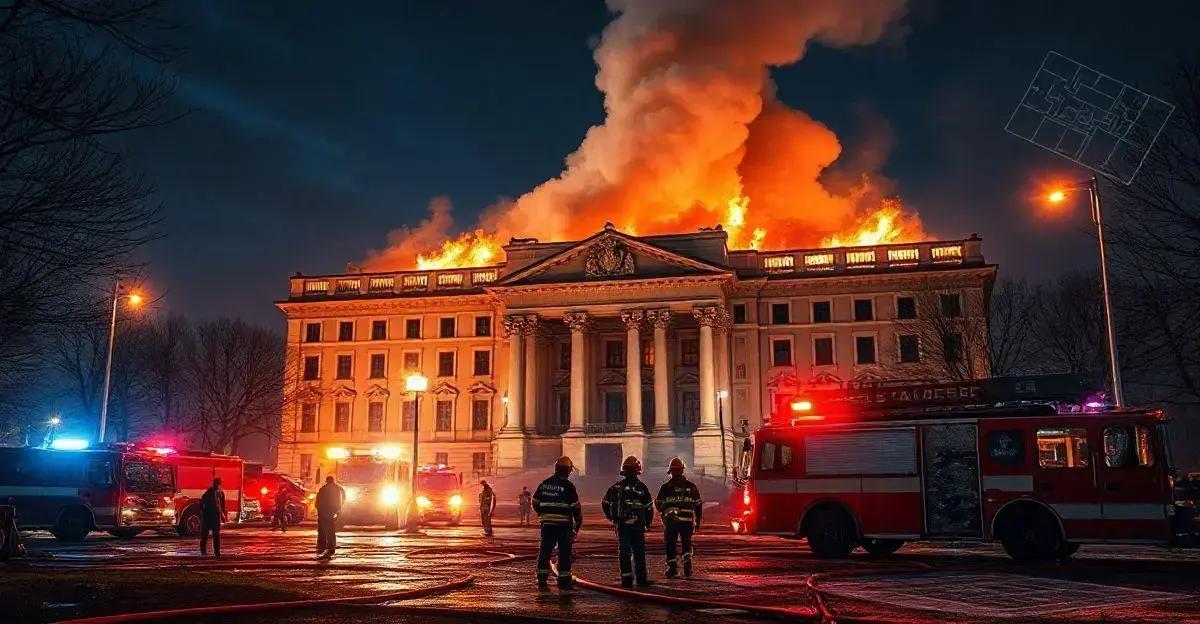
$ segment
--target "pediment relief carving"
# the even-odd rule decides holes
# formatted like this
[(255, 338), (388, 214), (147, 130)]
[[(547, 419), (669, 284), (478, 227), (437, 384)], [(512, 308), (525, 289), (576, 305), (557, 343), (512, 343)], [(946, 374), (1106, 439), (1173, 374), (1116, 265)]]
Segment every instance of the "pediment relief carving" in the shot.
[(459, 394), (459, 388), (448, 382), (442, 381), (435, 385), (431, 390), (432, 394), (439, 395), (455, 395)]
[(366, 396), (373, 398), (385, 398), (390, 396), (390, 391), (379, 384), (373, 384), (366, 392)]
[(329, 394), (336, 398), (348, 398), (356, 396), (357, 392), (353, 389), (345, 385), (341, 385), (333, 389)]
[(477, 381), (469, 387), (467, 392), (472, 395), (485, 394), (495, 394), (496, 390), (495, 386), (487, 382), (481, 381)]

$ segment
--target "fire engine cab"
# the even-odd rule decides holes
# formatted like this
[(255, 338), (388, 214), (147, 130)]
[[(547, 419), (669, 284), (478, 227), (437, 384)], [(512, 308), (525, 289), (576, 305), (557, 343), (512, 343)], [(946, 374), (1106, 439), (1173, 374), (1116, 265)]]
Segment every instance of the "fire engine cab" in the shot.
[(200, 499), (206, 489), (211, 487), (213, 479), (218, 477), (222, 479), (222, 490), (225, 495), (225, 510), (228, 521), (233, 522), (240, 521), (244, 494), (243, 489), (244, 461), (241, 457), (216, 453), (208, 451), (177, 449), (170, 447), (139, 443), (112, 443), (109, 447), (154, 456), (174, 469), (177, 489), (173, 497), (174, 520), (176, 532), (182, 536), (198, 535), (201, 527)]
[(1172, 540), (1173, 479), (1163, 413), (1153, 409), (1114, 409), (1081, 394), (1079, 382), (1057, 376), (994, 379), (947, 384), (881, 386), (790, 397), (787, 415), (780, 410), (744, 444), (740, 461), (741, 505), (732, 522), (735, 531), (803, 537), (817, 557), (846, 558), (857, 546), (874, 555), (889, 555), (908, 541), (946, 539), (999, 540), (1012, 559), (1049, 560), (1071, 556), (1083, 543), (1168, 543)]

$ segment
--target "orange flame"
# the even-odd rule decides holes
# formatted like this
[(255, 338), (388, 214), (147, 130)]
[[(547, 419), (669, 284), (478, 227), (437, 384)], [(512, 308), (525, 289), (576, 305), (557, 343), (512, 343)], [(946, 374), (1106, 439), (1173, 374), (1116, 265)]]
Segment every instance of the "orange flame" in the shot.
[(909, 242), (923, 238), (923, 231), (915, 215), (905, 210), (899, 199), (886, 197), (881, 203), (880, 207), (861, 218), (853, 229), (824, 238), (821, 243), (821, 247), (840, 247), (865, 246)]
[(500, 242), (480, 229), (473, 232), (466, 232), (453, 239), (445, 241), (437, 251), (427, 256), (423, 254), (417, 256), (416, 261), (418, 270), (434, 270), (485, 266), (499, 263), (503, 257), (503, 251)]

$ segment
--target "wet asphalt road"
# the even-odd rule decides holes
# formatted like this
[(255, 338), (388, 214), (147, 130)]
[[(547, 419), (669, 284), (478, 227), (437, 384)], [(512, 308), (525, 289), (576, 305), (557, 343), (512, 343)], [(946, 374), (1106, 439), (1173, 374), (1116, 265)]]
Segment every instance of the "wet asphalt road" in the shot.
[[(67, 574), (111, 582), (110, 569), (152, 582), (161, 573), (175, 574), (198, 586), (247, 579), (298, 597), (323, 598), (377, 594), (429, 586), (473, 574), (472, 585), (435, 595), (360, 606), (300, 608), (241, 616), (207, 616), (190, 621), (261, 621), (326, 622), (365, 619), (400, 622), (446, 622), (508, 620), (706, 622), (759, 622), (765, 618), (732, 609), (661, 605), (643, 598), (610, 595), (585, 588), (538, 590), (534, 582), (534, 561), (507, 559), (536, 552), (537, 530), (533, 527), (499, 526), (495, 538), (482, 538), (479, 527), (432, 527), (417, 535), (366, 529), (342, 532), (337, 557), (326, 563), (316, 561), (314, 527), (305, 524), (284, 534), (246, 526), (223, 532), (223, 558), (200, 558), (196, 540), (147, 534), (125, 541), (94, 533), (84, 544), (64, 545), (41, 533), (27, 536), (28, 557), (0, 568), (32, 572), (50, 581)], [(720, 530), (698, 535), (697, 575), (687, 580), (664, 580), (661, 532), (653, 531), (647, 538), (654, 594), (792, 609), (798, 615), (816, 612), (814, 594), (805, 583), (811, 580), (828, 609), (840, 621), (858, 620), (971, 622), (1136, 620), (1143, 621), (1200, 621), (1200, 552), (1141, 547), (1085, 546), (1070, 562), (1038, 565), (1015, 565), (995, 545), (909, 545), (889, 559), (869, 559), (860, 552), (848, 560), (832, 562), (814, 559), (802, 542), (771, 537), (736, 536)], [(200, 602), (192, 592), (164, 589), (156, 604), (106, 604), (101, 590), (93, 606), (85, 600), (63, 605), (43, 605), (35, 620), (52, 621), (105, 613), (135, 612), (167, 606), (209, 606), (226, 602), (207, 594)], [(616, 544), (611, 532), (593, 525), (580, 535), (575, 573), (584, 579), (615, 586), (617, 579)], [(256, 602), (244, 597), (232, 602)]]

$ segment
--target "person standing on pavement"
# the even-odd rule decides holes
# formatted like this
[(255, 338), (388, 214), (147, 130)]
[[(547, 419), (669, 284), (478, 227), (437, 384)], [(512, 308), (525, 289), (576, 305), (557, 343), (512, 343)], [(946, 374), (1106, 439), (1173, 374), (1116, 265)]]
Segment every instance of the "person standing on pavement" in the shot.
[(288, 523), (288, 508), (290, 504), (290, 496), (285, 485), (281, 484), (278, 488), (274, 498), (274, 508), (271, 529), (273, 531), (277, 525), (282, 532), (286, 532), (286, 528)]
[(521, 525), (526, 526), (530, 524), (532, 508), (532, 493), (528, 491), (527, 486), (522, 486), (522, 490), (518, 497), (519, 515)]
[(697, 486), (683, 476), (685, 466), (682, 460), (677, 457), (671, 460), (669, 467), (670, 479), (660, 487), (655, 503), (663, 522), (666, 554), (666, 570), (665, 575), (669, 578), (675, 578), (678, 574), (676, 543), (681, 541), (682, 551), (683, 573), (686, 578), (692, 575), (694, 549), (692, 539), (693, 533), (699, 530), (702, 517), (702, 500)]
[(335, 478), (331, 475), (326, 477), (325, 483), (319, 490), (316, 497), (317, 519), (317, 548), (320, 558), (327, 559), (333, 557), (336, 547), (336, 522), (345, 500), (345, 490), (335, 482)]
[(559, 588), (569, 589), (574, 586), (571, 570), (573, 542), (582, 526), (582, 512), (577, 490), (568, 478), (574, 467), (570, 457), (564, 456), (556, 460), (554, 474), (540, 483), (532, 497), (532, 505), (540, 520), (540, 543), (537, 564), (537, 580), (539, 587), (547, 587), (550, 571), (550, 558), (557, 547), (558, 553), (558, 572), (557, 583)]
[(200, 551), (202, 556), (207, 554), (207, 546), (209, 535), (212, 535), (214, 556), (221, 557), (220, 536), (221, 525), (226, 520), (225, 505), (225, 496), (221, 488), (222, 482), (220, 478), (214, 478), (212, 486), (203, 493), (200, 499), (201, 528)]
[(482, 525), (485, 537), (493, 537), (492, 518), (496, 508), (497, 502), (495, 493), (486, 480), (481, 480), (482, 489), (479, 495), (479, 507)]
[(635, 581), (640, 588), (651, 585), (646, 565), (645, 532), (652, 522), (654, 510), (652, 497), (648, 487), (637, 477), (642, 471), (641, 461), (630, 455), (624, 461), (621, 472), (622, 480), (610, 487), (603, 498), (602, 507), (605, 517), (613, 524), (617, 534), (619, 549), (619, 565), (622, 587), (632, 588)]

